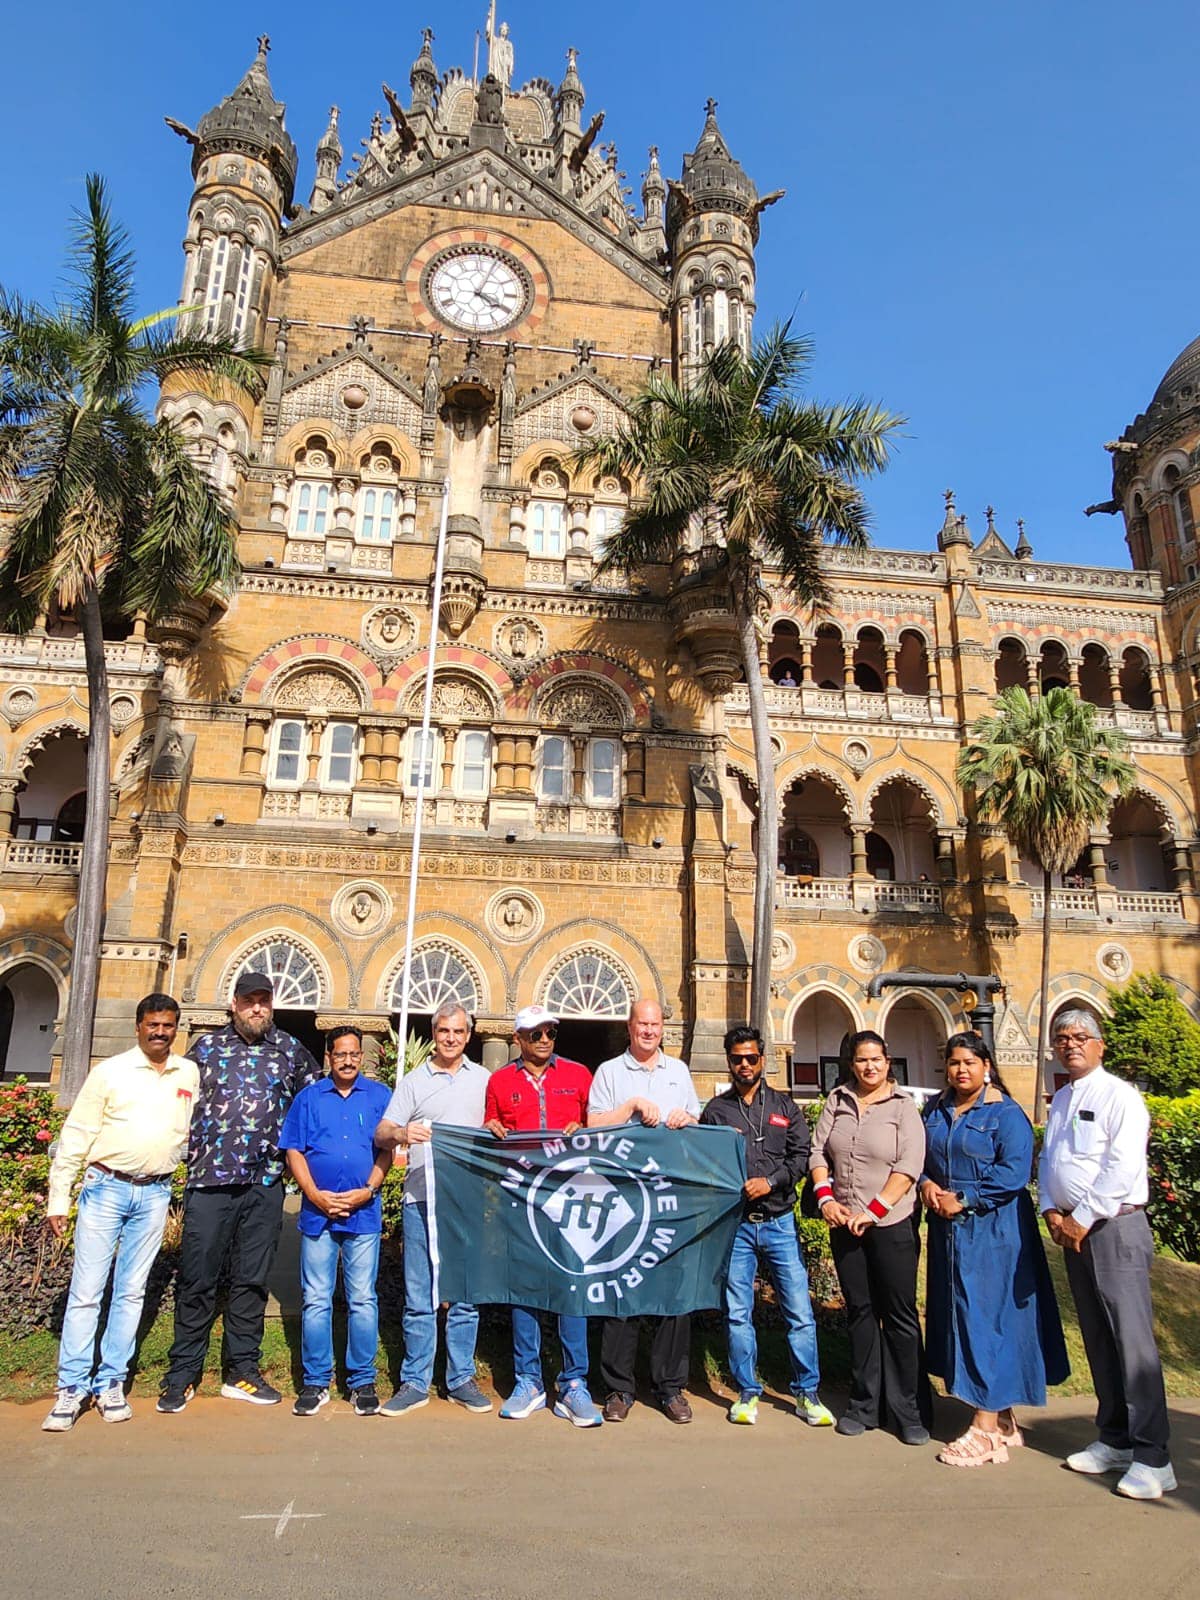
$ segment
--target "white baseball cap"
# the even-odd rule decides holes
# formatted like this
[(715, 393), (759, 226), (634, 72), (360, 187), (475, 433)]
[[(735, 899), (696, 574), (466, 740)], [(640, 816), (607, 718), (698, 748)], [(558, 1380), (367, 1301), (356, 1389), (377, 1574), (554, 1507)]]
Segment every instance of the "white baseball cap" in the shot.
[(517, 1012), (514, 1021), (514, 1031), (519, 1032), (526, 1032), (547, 1024), (557, 1025), (560, 1019), (541, 1005), (533, 1004), (522, 1008)]

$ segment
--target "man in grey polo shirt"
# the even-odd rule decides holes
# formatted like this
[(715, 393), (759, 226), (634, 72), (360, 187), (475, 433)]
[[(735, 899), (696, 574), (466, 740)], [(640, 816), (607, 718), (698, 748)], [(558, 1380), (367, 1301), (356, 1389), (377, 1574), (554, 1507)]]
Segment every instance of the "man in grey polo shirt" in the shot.
[[(426, 1178), (432, 1123), (464, 1127), (483, 1127), (488, 1071), (464, 1057), (473, 1024), (460, 1004), (445, 1004), (432, 1018), (434, 1049), (429, 1062), (400, 1077), (374, 1138), (380, 1149), (407, 1148), (408, 1162), (402, 1211), (405, 1300), (403, 1318), (405, 1353), (399, 1389), (379, 1410), (379, 1416), (400, 1417), (428, 1404), (437, 1340), (437, 1318), (429, 1244)], [(488, 1413), (492, 1406), (475, 1379), (475, 1349), (478, 1325), (478, 1308), (461, 1302), (449, 1305), (446, 1326), (448, 1399), (475, 1413)]]
[[(615, 1126), (637, 1120), (648, 1126), (665, 1125), (676, 1130), (697, 1123), (701, 1109), (687, 1064), (662, 1052), (663, 1017), (661, 1007), (652, 999), (637, 999), (628, 1018), (629, 1048), (620, 1056), (602, 1063), (595, 1075), (589, 1097), (588, 1128)], [(656, 1318), (650, 1353), (650, 1377), (656, 1399), (669, 1420), (682, 1424), (692, 1421), (692, 1411), (683, 1391), (688, 1375), (690, 1348), (690, 1315)], [(608, 1392), (603, 1417), (612, 1423), (625, 1420), (634, 1403), (635, 1383), (634, 1373), (640, 1318), (605, 1318), (601, 1329), (601, 1376)]]

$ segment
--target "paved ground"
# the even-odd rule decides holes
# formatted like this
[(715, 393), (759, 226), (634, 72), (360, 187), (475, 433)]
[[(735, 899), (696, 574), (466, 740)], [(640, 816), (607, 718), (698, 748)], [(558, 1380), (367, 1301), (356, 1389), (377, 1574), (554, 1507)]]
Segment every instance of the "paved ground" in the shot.
[[(725, 1600), (742, 1595), (760, 1600), (959, 1600), (1091, 1600), (1092, 1596), (1195, 1600), (1200, 1596), (1200, 1401), (1174, 1408), (1175, 1458), (1182, 1491), (1153, 1506), (1120, 1501), (1105, 1481), (1083, 1479), (1061, 1469), (1060, 1456), (1090, 1438), (1089, 1407), (1080, 1401), (1054, 1402), (1007, 1467), (956, 1472), (882, 1434), (854, 1441), (807, 1429), (781, 1407), (765, 1409), (756, 1429), (734, 1429), (714, 1401), (699, 1399), (692, 1427), (674, 1427), (644, 1405), (624, 1424), (583, 1433), (542, 1413), (520, 1424), (470, 1416), (441, 1401), (403, 1421), (357, 1419), (338, 1401), (312, 1419), (202, 1397), (177, 1418), (154, 1415), (151, 1398), (135, 1392), (133, 1423), (108, 1427), (88, 1413), (68, 1437), (39, 1432), (44, 1406), (1, 1405), (0, 1595), (184, 1596), (198, 1600), (325, 1600), (372, 1595), (385, 1585), (405, 1595), (483, 1600), (674, 1600)], [(943, 1434), (960, 1420), (947, 1406)]]

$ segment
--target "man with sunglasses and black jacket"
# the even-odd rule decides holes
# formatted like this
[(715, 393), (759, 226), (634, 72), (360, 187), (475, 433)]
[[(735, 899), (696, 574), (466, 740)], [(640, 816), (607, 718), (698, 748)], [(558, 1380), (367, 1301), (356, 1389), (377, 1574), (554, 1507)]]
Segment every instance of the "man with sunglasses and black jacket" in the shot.
[(797, 1185), (807, 1170), (811, 1136), (802, 1110), (790, 1096), (763, 1083), (765, 1053), (763, 1037), (756, 1029), (742, 1025), (730, 1029), (723, 1040), (732, 1087), (709, 1102), (700, 1117), (701, 1124), (733, 1127), (745, 1135), (747, 1175), (743, 1216), (730, 1254), (725, 1293), (730, 1369), (739, 1395), (728, 1411), (731, 1423), (754, 1425), (762, 1386), (756, 1371), (757, 1344), (753, 1320), (755, 1278), (760, 1265), (769, 1271), (786, 1327), (797, 1416), (812, 1426), (832, 1426), (833, 1416), (818, 1398), (819, 1368), (815, 1321), (794, 1219)]

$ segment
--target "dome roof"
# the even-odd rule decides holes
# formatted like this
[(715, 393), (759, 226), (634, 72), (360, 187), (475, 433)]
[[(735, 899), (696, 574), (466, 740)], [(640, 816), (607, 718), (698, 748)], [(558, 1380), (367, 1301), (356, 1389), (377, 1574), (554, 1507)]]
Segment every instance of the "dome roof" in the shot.
[(298, 166), (296, 146), (284, 128), (284, 104), (275, 99), (266, 68), (266, 58), (269, 42), (264, 35), (259, 41), (256, 58), (232, 93), (200, 119), (198, 131), (201, 146), (219, 147), (226, 144), (235, 149), (248, 149), (260, 153), (275, 170), (289, 204)]
[(1200, 396), (1200, 335), (1177, 356), (1165, 373), (1155, 392), (1152, 404), (1168, 404), (1180, 397), (1189, 401)]
[(747, 210), (758, 198), (755, 184), (731, 153), (717, 123), (715, 100), (707, 103), (705, 124), (695, 151), (684, 157), (681, 187), (691, 198), (697, 210)]

